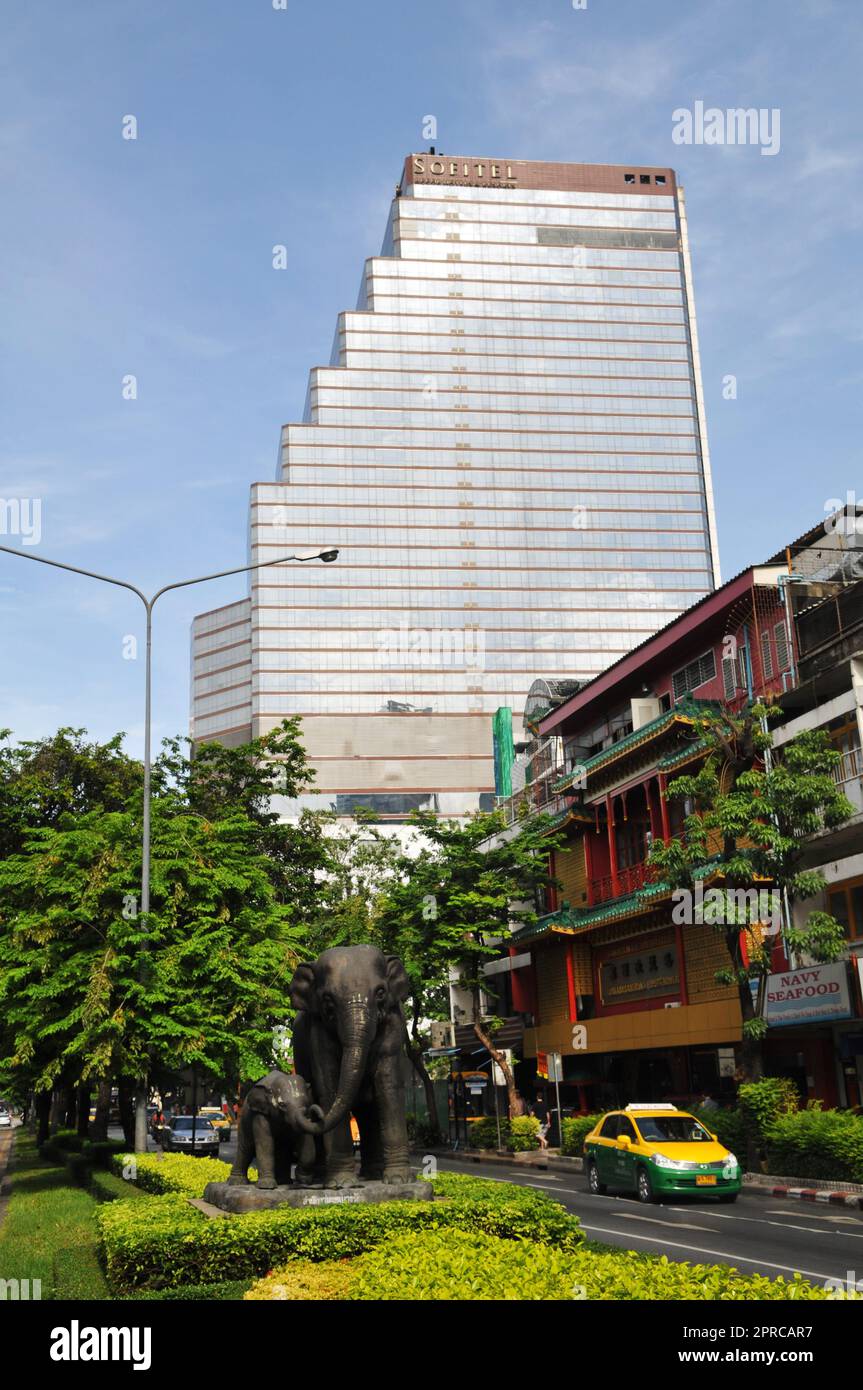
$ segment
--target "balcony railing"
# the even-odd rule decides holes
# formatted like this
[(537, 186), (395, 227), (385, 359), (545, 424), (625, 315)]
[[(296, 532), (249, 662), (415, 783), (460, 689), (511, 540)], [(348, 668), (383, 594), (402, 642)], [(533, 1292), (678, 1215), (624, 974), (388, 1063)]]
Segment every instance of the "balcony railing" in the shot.
[(552, 779), (543, 779), (543, 781), (526, 785), (517, 792), (508, 797), (497, 797), (495, 803), (495, 809), (504, 813), (507, 825), (512, 825), (529, 816), (542, 813), (554, 816), (567, 810), (572, 804), (572, 798), (553, 791), (550, 784)]
[(626, 896), (637, 891), (655, 879), (655, 869), (645, 861), (619, 869), (616, 876), (608, 875), (592, 879), (590, 884), (592, 904), (598, 904), (614, 898)]
[(841, 791), (855, 807), (859, 811), (863, 811), (863, 755), (859, 749), (854, 748), (843, 752), (840, 760), (833, 769), (833, 777)]

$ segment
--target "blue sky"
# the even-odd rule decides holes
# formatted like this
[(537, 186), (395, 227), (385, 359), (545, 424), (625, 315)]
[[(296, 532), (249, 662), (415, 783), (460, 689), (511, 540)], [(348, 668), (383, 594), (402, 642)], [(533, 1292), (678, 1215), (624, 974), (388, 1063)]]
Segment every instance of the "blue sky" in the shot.
[[(301, 415), (309, 366), (328, 360), (336, 313), (354, 303), (364, 256), (377, 252), (403, 155), (422, 147), (422, 118), (436, 116), (439, 147), (448, 153), (585, 162), (671, 164), (686, 188), (723, 576), (728, 577), (819, 521), (828, 498), (863, 489), (859, 456), (861, 361), (859, 245), (863, 207), (863, 158), (859, 136), (862, 9), (851, 0), (652, 0), (591, 0), (579, 11), (567, 0), (439, 0), (433, 7), (383, 0), (371, 6), (289, 0), (284, 11), (263, 0), (74, 5), (45, 1), (6, 9), (0, 121), (2, 344), (0, 394), (0, 496), (43, 499), (41, 554), (131, 580), (148, 590), (190, 575), (244, 563), (248, 484), (274, 475), (280, 424)], [(137, 602), (120, 592), (0, 554), (0, 721), (22, 737), (48, 733), (64, 722), (103, 736), (122, 728), (141, 749), (143, 662), (123, 659), (124, 637), (142, 634)], [(170, 596), (156, 613), (155, 738), (188, 727), (188, 624), (195, 613), (241, 595), (242, 579)], [(671, 112), (699, 100), (708, 106), (780, 108), (782, 148), (771, 158), (750, 146), (673, 145)], [(123, 116), (138, 118), (138, 140), (121, 139)], [(272, 246), (288, 247), (288, 269), (272, 269)], [(121, 397), (126, 374), (137, 377), (138, 399)], [(722, 380), (737, 376), (737, 400), (723, 400)]]

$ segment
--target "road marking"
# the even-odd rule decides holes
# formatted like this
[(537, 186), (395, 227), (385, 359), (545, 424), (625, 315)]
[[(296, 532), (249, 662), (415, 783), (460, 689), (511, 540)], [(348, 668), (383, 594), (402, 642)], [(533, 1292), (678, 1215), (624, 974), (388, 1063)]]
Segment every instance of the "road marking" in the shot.
[(687, 1230), (705, 1231), (709, 1233), (714, 1233), (711, 1228), (687, 1223), (671, 1223), (663, 1221), (660, 1217), (650, 1217), (634, 1213), (622, 1213), (622, 1219), (634, 1221), (644, 1221), (662, 1225), (673, 1230)]
[[(727, 1263), (743, 1263), (762, 1266), (766, 1268), (794, 1274), (799, 1273), (808, 1277), (823, 1280), (836, 1278), (837, 1276), (786, 1266), (769, 1261), (757, 1260), (741, 1255), (699, 1247), (690, 1246), (675, 1242), (672, 1248), (715, 1257)], [(645, 1241), (649, 1243), (668, 1245), (667, 1241), (645, 1235), (589, 1226), (582, 1222), (583, 1229), (594, 1232)]]
[(795, 1215), (799, 1219), (803, 1218), (813, 1220), (828, 1221), (834, 1223), (846, 1223), (861, 1226), (860, 1220), (850, 1216), (842, 1215), (830, 1215), (821, 1211), (811, 1213), (806, 1211), (792, 1212), (786, 1212), (776, 1209), (768, 1209), (768, 1215)]

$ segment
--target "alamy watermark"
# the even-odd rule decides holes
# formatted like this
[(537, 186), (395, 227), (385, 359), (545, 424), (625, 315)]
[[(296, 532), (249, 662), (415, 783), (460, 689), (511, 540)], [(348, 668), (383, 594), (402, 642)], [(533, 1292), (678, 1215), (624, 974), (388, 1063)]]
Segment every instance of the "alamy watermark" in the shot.
[(403, 668), (447, 668), (480, 671), (485, 670), (485, 633), (479, 627), (451, 628), (415, 628), (410, 626), (407, 619), (403, 619), (397, 628), (380, 629), (376, 635), (376, 664), (389, 670)]
[(0, 498), (0, 535), (20, 536), (24, 546), (35, 546), (40, 543), (42, 535), (42, 503), (40, 498), (14, 498)]
[(711, 888), (706, 890), (699, 880), (693, 890), (682, 888), (672, 892), (673, 905), (671, 919), (674, 925), (746, 926), (759, 923), (765, 936), (777, 935), (782, 930), (782, 906), (781, 893), (776, 889), (735, 889)]
[(704, 101), (696, 100), (692, 109), (678, 108), (672, 112), (672, 140), (677, 145), (758, 145), (762, 156), (773, 156), (780, 151), (780, 108), (705, 108)]

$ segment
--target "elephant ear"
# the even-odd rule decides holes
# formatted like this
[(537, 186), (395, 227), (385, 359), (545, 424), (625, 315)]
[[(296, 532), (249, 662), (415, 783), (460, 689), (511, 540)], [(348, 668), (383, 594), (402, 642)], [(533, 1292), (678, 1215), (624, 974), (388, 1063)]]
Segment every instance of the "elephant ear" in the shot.
[(412, 992), (410, 981), (404, 966), (400, 958), (394, 955), (386, 957), (386, 970), (388, 983), (391, 996), (394, 1000), (401, 1002), (408, 998)]
[(310, 964), (302, 964), (297, 967), (289, 988), (289, 994), (292, 1006), (297, 1009), (313, 1013), (317, 1012), (317, 994), (315, 972)]

